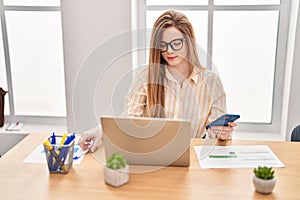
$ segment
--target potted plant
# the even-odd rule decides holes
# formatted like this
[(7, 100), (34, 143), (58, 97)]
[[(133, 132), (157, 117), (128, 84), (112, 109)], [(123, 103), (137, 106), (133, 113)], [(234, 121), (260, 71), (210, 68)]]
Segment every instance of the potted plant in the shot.
[(126, 162), (126, 161), (118, 152), (110, 157), (109, 157), (104, 168), (104, 177), (105, 183), (106, 183), (113, 186), (118, 187), (128, 182), (129, 178), (129, 167)]
[(254, 172), (253, 181), (254, 186), (257, 192), (264, 194), (267, 194), (272, 192), (275, 186), (276, 182), (276, 180), (274, 174), (275, 173), (273, 169), (272, 171), (272, 167), (260, 166), (259, 165), (257, 169), (256, 167), (253, 171)]

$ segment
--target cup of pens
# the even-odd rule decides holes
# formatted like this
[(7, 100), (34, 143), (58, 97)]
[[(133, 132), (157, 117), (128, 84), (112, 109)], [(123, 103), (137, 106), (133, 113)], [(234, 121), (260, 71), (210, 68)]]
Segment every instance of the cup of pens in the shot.
[(43, 143), (47, 162), (48, 168), (50, 173), (63, 174), (67, 174), (72, 166), (73, 162), (74, 144), (75, 139), (75, 135), (74, 134), (67, 136), (67, 134), (62, 135), (64, 136), (54, 135), (54, 132), (52, 136), (51, 136)]

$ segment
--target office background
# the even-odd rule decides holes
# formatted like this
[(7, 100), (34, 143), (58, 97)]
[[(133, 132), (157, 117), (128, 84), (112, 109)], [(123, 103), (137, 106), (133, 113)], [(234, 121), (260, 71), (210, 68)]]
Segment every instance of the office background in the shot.
[[(65, 75), (67, 115), (66, 122), (68, 125), (68, 130), (72, 131), (76, 130), (72, 102), (74, 86), (78, 71), (84, 62), (95, 48), (100, 44), (115, 35), (131, 30), (132, 26), (135, 22), (131, 19), (134, 11), (138, 12), (135, 1), (127, 0), (117, 0), (105, 3), (95, 0), (84, 1), (78, 0), (72, 1), (61, 1), (63, 36), (64, 59)], [(291, 1), (291, 17), (289, 21), (289, 30), (285, 71), (283, 90), (283, 101), (281, 109), (281, 119), (279, 129), (270, 133), (266, 132), (257, 132), (253, 133), (249, 130), (234, 133), (237, 138), (253, 139), (289, 140), (291, 131), (293, 127), (300, 123), (300, 107), (298, 103), (300, 99), (299, 91), (300, 63), (299, 57), (294, 56), (300, 54), (300, 21), (298, 13), (299, 5), (299, 1)], [(110, 106), (100, 106), (110, 104), (110, 99), (105, 97), (109, 96), (116, 85), (110, 84), (101, 87), (101, 83), (98, 89), (102, 92), (95, 92), (97, 99), (101, 99), (97, 108), (97, 113), (106, 114), (111, 114)], [(125, 56), (110, 66), (116, 76), (111, 79), (116, 79), (131, 70), (132, 60), (131, 56)], [(124, 41), (123, 45), (131, 46), (131, 41)], [(83, 105), (89, 102), (83, 97), (81, 101)], [(56, 122), (63, 125), (65, 118)], [(38, 123), (40, 118), (37, 117), (33, 120)], [(52, 123), (46, 120), (45, 123)]]
[[(79, 1), (75, 3), (62, 2), (62, 10), (68, 12), (67, 16), (63, 17), (63, 24), (69, 25), (65, 28), (64, 37), (70, 38), (70, 49), (68, 49), (68, 43), (64, 42), (65, 54), (66, 75), (76, 71), (76, 66), (80, 65), (82, 61), (96, 45), (108, 38), (121, 32), (129, 30), (131, 26), (131, 1), (122, 1), (107, 3), (103, 9), (101, 9), (102, 3), (95, 1), (91, 1), (89, 5), (83, 5), (86, 6), (85, 10), (89, 10), (89, 13), (84, 13), (80, 12), (83, 6)], [(297, 102), (299, 102), (299, 94), (297, 94), (299, 90), (299, 70), (299, 58), (296, 56), (290, 56), (292, 59), (292, 63), (290, 60), (290, 66), (286, 66), (286, 73), (283, 96), (284, 96), (282, 112), (281, 130), (278, 130), (278, 134), (273, 134), (271, 137), (269, 133), (262, 134), (264, 133), (242, 135), (245, 133), (238, 134), (242, 137), (253, 138), (254, 134), (257, 138), (278, 139), (289, 139), (289, 134), (294, 126), (299, 123), (300, 119), (299, 117), (300, 107)], [(300, 35), (299, 30), (300, 25), (299, 14), (298, 16), (295, 43), (289, 43), (288, 52), (289, 53), (297, 56), (300, 46), (299, 40)], [(66, 83), (68, 88), (73, 83), (75, 75), (70, 76)], [(101, 23), (102, 19), (111, 19), (112, 23)], [(73, 121), (72, 118), (68, 117), (68, 124), (72, 125)], [(72, 116), (72, 110), (68, 107), (68, 116)], [(67, 92), (67, 102), (71, 97), (71, 93)], [(84, 23), (79, 23), (81, 19), (87, 19)], [(118, 70), (130, 70), (128, 69), (121, 69), (124, 67), (118, 67)], [(128, 63), (120, 66), (132, 66)], [(78, 45), (79, 48), (73, 48), (74, 44)], [(94, 26), (100, 22), (102, 26)], [(107, 87), (108, 91), (114, 89)], [(291, 6), (295, 9), (295, 4)], [(118, 4), (118, 7), (114, 6)]]

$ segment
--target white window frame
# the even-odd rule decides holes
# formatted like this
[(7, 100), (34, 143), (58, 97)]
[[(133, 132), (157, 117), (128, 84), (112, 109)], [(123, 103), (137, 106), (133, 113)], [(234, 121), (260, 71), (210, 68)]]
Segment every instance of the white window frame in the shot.
[[(286, 65), (287, 43), (290, 16), (291, 4), (290, 0), (281, 0), (280, 5), (214, 5), (214, 0), (208, 0), (208, 5), (192, 5), (180, 6), (176, 5), (168, 6), (162, 6), (146, 5), (146, 0), (136, 0), (136, 9), (133, 8), (132, 12), (136, 12), (137, 17), (137, 21), (132, 21), (136, 28), (142, 28), (146, 27), (146, 15), (147, 11), (162, 11), (171, 9), (178, 10), (204, 10), (208, 11), (208, 37), (207, 54), (212, 55), (213, 15), (213, 11), (244, 11), (275, 10), (279, 10), (278, 32), (277, 39), (277, 43), (274, 81), (271, 123), (251, 123), (239, 122), (238, 127), (234, 130), (242, 132), (273, 133), (279, 133), (281, 130), (281, 124), (283, 104), (283, 89)], [(136, 55), (132, 58), (138, 61), (132, 60), (140, 66), (148, 62), (146, 60), (146, 55)], [(145, 38), (138, 38), (137, 42), (142, 41), (146, 41)], [(211, 63), (208, 62), (208, 68), (211, 69)]]
[(53, 126), (61, 126), (66, 127), (66, 117), (41, 116), (27, 116), (16, 115), (15, 113), (14, 98), (13, 94), (11, 64), (10, 59), (7, 29), (5, 14), (5, 11), (57, 11), (61, 12), (60, 6), (14, 6), (4, 5), (3, 0), (0, 0), (0, 14), (1, 20), (2, 36), (1, 40), (3, 40), (3, 45), (5, 64), (7, 81), (7, 85), (9, 93), (8, 92), (9, 108), (9, 115), (5, 115), (5, 122), (17, 122), (19, 121), (32, 124), (40, 124), (45, 125), (47, 124)]

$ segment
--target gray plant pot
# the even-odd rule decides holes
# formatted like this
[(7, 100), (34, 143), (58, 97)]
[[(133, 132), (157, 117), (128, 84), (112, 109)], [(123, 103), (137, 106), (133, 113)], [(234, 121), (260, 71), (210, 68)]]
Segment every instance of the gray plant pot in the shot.
[(255, 188), (257, 192), (264, 194), (268, 194), (272, 192), (274, 188), (276, 183), (276, 179), (275, 178), (267, 180), (259, 178), (254, 175), (253, 178), (253, 183)]

